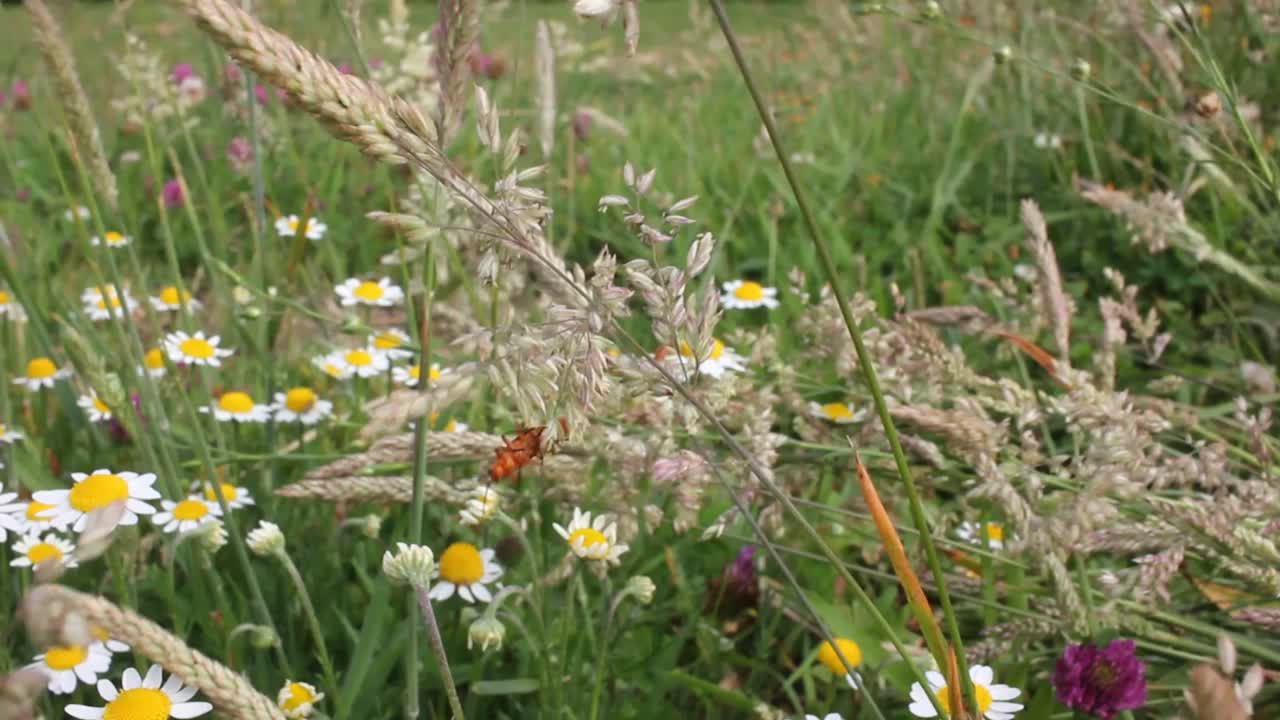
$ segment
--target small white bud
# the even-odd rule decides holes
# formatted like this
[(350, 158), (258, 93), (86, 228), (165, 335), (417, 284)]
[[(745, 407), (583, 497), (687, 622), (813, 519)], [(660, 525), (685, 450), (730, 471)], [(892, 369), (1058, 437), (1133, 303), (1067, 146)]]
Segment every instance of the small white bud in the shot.
[(434, 554), (429, 547), (399, 542), (395, 553), (389, 550), (384, 553), (382, 564), (383, 572), (393, 581), (421, 588), (429, 587), (434, 570)]
[(285, 546), (285, 537), (279, 526), (268, 521), (262, 520), (257, 527), (248, 534), (246, 541), (250, 550), (257, 555), (265, 557), (283, 553)]
[(471, 623), (468, 629), (468, 649), (472, 648), (475, 643), (479, 645), (482, 652), (487, 652), (491, 645), (496, 649), (501, 649), (505, 638), (505, 626), (495, 617), (491, 617), (485, 614)]
[(626, 590), (632, 594), (642, 605), (648, 605), (652, 602), (656, 589), (655, 583), (647, 576), (635, 576), (629, 579)]

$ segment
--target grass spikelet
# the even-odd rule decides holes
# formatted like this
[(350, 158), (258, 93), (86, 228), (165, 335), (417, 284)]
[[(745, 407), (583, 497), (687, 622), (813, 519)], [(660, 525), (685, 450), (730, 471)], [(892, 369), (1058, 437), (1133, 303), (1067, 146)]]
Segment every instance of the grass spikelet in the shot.
[(536, 75), (538, 83), (538, 137), (545, 158), (549, 158), (554, 146), (556, 106), (555, 63), (555, 53), (552, 45), (550, 28), (546, 20), (539, 20), (537, 25), (535, 58), (536, 62)]
[(129, 610), (124, 609), (102, 598), (55, 585), (42, 585), (29, 591), (24, 600), (24, 615), (31, 635), (49, 645), (75, 640), (66, 636), (67, 629), (85, 625), (100, 627), (131, 646), (134, 651), (161, 665), (204, 693), (220, 712), (229, 718), (241, 720), (284, 720), (284, 716), (272, 701), (259, 693), (239, 674), (190, 647), (155, 623)]
[(63, 39), (63, 34), (57, 21), (42, 0), (27, 0), (25, 4), (35, 30), (33, 38), (42, 55), (56, 84), (66, 120), (80, 158), (86, 163), (89, 175), (101, 196), (114, 211), (118, 208), (118, 191), (116, 179), (109, 165), (91, 104), (80, 82), (73, 56)]
[(447, 147), (456, 135), (467, 103), (471, 77), (470, 57), (479, 32), (479, 0), (448, 0), (441, 4), (440, 25), (442, 33), (439, 45), (440, 95), (437, 119), (437, 131), (442, 147)]
[(1069, 351), (1070, 325), (1073, 309), (1070, 300), (1064, 291), (1055, 251), (1048, 237), (1046, 223), (1037, 203), (1033, 200), (1024, 199), (1021, 204), (1021, 219), (1027, 232), (1026, 243), (1039, 271), (1040, 285), (1048, 323), (1052, 329), (1060, 360), (1064, 365), (1069, 363)]

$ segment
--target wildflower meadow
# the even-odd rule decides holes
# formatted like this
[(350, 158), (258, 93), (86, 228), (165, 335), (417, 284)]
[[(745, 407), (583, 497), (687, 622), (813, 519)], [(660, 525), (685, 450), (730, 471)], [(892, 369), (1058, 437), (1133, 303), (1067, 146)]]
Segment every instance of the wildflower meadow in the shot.
[(532, 0), (22, 0), (0, 10), (0, 720), (618, 718), (1236, 720), (1280, 717), (1280, 442), (1272, 425), (1280, 354), (1280, 3), (1270, 0), (1160, 1)]

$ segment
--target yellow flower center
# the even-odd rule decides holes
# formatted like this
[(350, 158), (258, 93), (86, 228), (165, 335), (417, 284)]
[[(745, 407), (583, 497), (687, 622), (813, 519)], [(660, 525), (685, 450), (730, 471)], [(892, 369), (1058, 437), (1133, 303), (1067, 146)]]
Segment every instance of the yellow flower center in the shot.
[(600, 544), (608, 545), (608, 538), (600, 531), (590, 527), (575, 530), (569, 535), (568, 542), (572, 545), (579, 545), (578, 541), (581, 540), (581, 547), (588, 548)]
[(211, 343), (202, 338), (192, 337), (181, 342), (179, 346), (180, 351), (185, 355), (200, 359), (207, 359), (215, 356), (215, 348)]
[(378, 283), (370, 281), (364, 281), (357, 286), (353, 291), (354, 295), (364, 300), (373, 301), (380, 299), (384, 293), (383, 287)]
[(459, 585), (471, 585), (482, 579), (484, 572), (484, 562), (477, 548), (473, 544), (459, 542), (451, 544), (442, 555), (439, 562), (440, 575), (444, 580)]
[(199, 520), (209, 513), (208, 505), (203, 501), (192, 499), (187, 499), (176, 504), (172, 512), (175, 519), (180, 520)]
[(87, 513), (115, 502), (125, 500), (129, 497), (129, 487), (127, 481), (115, 474), (97, 474), (86, 477), (72, 488), (69, 495), (69, 502), (74, 509)]
[(854, 414), (851, 409), (847, 404), (837, 402), (824, 404), (821, 409), (825, 416), (832, 420), (836, 420), (850, 418)]
[(315, 696), (308, 687), (301, 683), (293, 682), (288, 685), (287, 697), (280, 705), (281, 708), (288, 711), (297, 709), (305, 704), (314, 702)]
[(762, 285), (753, 281), (744, 281), (733, 293), (737, 299), (748, 301), (757, 301), (763, 299), (764, 295), (764, 289)]
[(105, 643), (110, 637), (108, 630), (100, 625), (92, 624), (90, 627), (90, 634), (99, 641)]
[(110, 409), (98, 396), (94, 395), (92, 398), (94, 408), (100, 412), (105, 414), (110, 413)]
[(160, 300), (167, 305), (177, 305), (190, 299), (190, 292), (185, 292), (179, 293), (178, 287), (172, 286), (167, 286), (161, 290), (159, 296)]
[(384, 350), (398, 348), (403, 344), (401, 338), (394, 333), (387, 332), (377, 335), (374, 340), (374, 347)]
[(96, 303), (96, 308), (106, 310), (108, 306), (112, 309), (117, 309), (121, 307), (121, 302), (117, 295), (113, 292), (100, 296)]
[(1002, 541), (1004, 536), (1003, 526), (1001, 524), (993, 522), (988, 522), (986, 525), (986, 530), (989, 541)]
[[(723, 343), (718, 340), (714, 340), (711, 351), (706, 359), (711, 360), (720, 358), (723, 354), (725, 347)], [(694, 358), (694, 352), (691, 346), (685, 341), (679, 342), (679, 351), (681, 356)]]
[(143, 688), (122, 691), (117, 697), (106, 705), (101, 720), (169, 720), (172, 702), (166, 693), (159, 689)]
[(361, 367), (371, 365), (373, 361), (372, 355), (366, 351), (361, 349), (357, 349), (346, 352), (345, 359), (351, 365)]
[(25, 554), (34, 566), (49, 560), (60, 560), (63, 556), (62, 550), (57, 546), (53, 544), (45, 542), (34, 544)]
[(86, 646), (78, 645), (50, 647), (45, 654), (45, 665), (54, 670), (70, 670), (85, 660), (88, 654)]
[(285, 398), (285, 407), (289, 410), (295, 413), (302, 413), (311, 409), (317, 401), (317, 397), (314, 391), (307, 387), (295, 387), (288, 391)]
[(6, 291), (0, 290), (0, 306), (9, 304), (10, 300), (10, 294)]
[(118, 245), (123, 243), (125, 238), (122, 233), (115, 231), (109, 231), (105, 233), (105, 242), (109, 245)]
[[(975, 683), (974, 688), (976, 697), (979, 707), (979, 714), (985, 714), (990, 708), (993, 703), (993, 699), (990, 691), (986, 686)], [(946, 716), (950, 716), (949, 699), (946, 686), (935, 690), (935, 694), (939, 701), (942, 711)]]
[(296, 232), (300, 225), (300, 219), (295, 217), (288, 219), (288, 226), (290, 230)]
[(49, 357), (37, 357), (28, 362), (26, 369), (27, 377), (31, 379), (43, 379), (51, 377), (57, 372), (57, 367)]
[(251, 397), (246, 393), (238, 391), (231, 391), (223, 394), (219, 400), (219, 407), (225, 411), (237, 414), (244, 414), (253, 410), (255, 404)]
[(49, 510), (53, 509), (54, 505), (42, 503), (35, 501), (31, 501), (26, 508), (25, 515), (26, 519), (30, 521), (49, 521), (51, 518), (40, 515)]
[(145, 367), (152, 370), (161, 369), (165, 367), (165, 360), (163, 352), (158, 348), (154, 348), (146, 352), (144, 359), (144, 363)]
[(444, 432), (457, 432), (457, 423), (455, 419), (450, 419), (446, 424), (444, 428)]
[[(226, 483), (220, 483), (220, 488), (222, 496), (227, 503), (233, 502), (237, 497), (238, 491), (236, 486)], [(210, 486), (206, 485), (204, 493), (205, 497), (212, 502), (216, 502), (217, 498), (213, 488)]]
[[(862, 652), (859, 645), (853, 640), (837, 636), (834, 648), (830, 641), (824, 641), (818, 650), (817, 659), (832, 672), (838, 675), (845, 675), (848, 671), (840, 658), (841, 654), (848, 661), (850, 668), (859, 666), (862, 662)], [(836, 651), (838, 647), (840, 656)]]

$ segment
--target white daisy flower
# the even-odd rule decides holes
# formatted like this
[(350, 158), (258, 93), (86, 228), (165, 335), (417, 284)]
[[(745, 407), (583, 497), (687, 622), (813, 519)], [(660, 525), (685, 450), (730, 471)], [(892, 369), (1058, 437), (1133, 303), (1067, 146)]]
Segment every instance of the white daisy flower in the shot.
[(178, 502), (165, 499), (161, 501), (162, 510), (152, 516), (151, 521), (168, 533), (183, 533), (192, 531), (221, 515), (221, 510), (216, 501), (210, 501), (198, 496), (192, 496)]
[(144, 374), (152, 378), (160, 378), (165, 376), (167, 372), (166, 358), (164, 352), (159, 348), (151, 348), (144, 355), (142, 366), (137, 369), (140, 376)]
[(838, 713), (829, 713), (826, 715), (821, 717), (811, 714), (805, 714), (805, 720), (844, 720), (842, 716)]
[(17, 567), (34, 567), (42, 563), (55, 560), (60, 561), (68, 568), (76, 566), (77, 562), (73, 556), (74, 546), (70, 541), (52, 534), (47, 534), (43, 536), (31, 535), (25, 536), (16, 541), (12, 548), (15, 557), (10, 561), (10, 566)]
[(429, 594), (431, 599), (441, 601), (452, 597), (455, 592), (469, 603), (478, 601), (485, 603), (492, 601), (492, 594), (486, 586), (498, 580), (504, 571), (494, 558), (495, 551), (491, 549), (478, 550), (474, 545), (463, 542), (454, 542), (442, 553), (436, 566)]
[[(408, 387), (417, 387), (420, 377), (420, 365), (416, 364), (406, 367), (396, 367), (392, 369), (392, 375), (394, 381)], [(441, 369), (439, 365), (433, 363), (430, 368), (429, 375), (429, 380), (433, 382), (439, 379), (443, 374), (448, 372), (448, 369)]]
[(305, 720), (313, 715), (315, 703), (316, 704), (325, 697), (324, 693), (318, 692), (314, 685), (303, 682), (287, 681), (277, 694), (277, 705), (289, 720)]
[(129, 651), (131, 649), (128, 644), (112, 638), (108, 630), (100, 625), (91, 624), (89, 628), (90, 635), (109, 652), (113, 654)]
[(399, 329), (391, 328), (370, 337), (370, 348), (383, 354), (391, 361), (412, 358), (416, 353), (407, 347), (412, 345), (412, 340), (407, 333)]
[(384, 276), (377, 281), (362, 281), (357, 278), (349, 278), (342, 283), (335, 286), (335, 291), (340, 298), (340, 305), (345, 307), (358, 305), (388, 307), (401, 304), (404, 298), (403, 290), (398, 286), (392, 283), (389, 278)]
[(198, 331), (193, 335), (180, 330), (166, 335), (164, 342), (164, 347), (171, 361), (178, 364), (187, 364), (220, 367), (222, 359), (233, 355), (233, 350), (220, 348), (220, 336), (215, 335), (206, 337), (203, 331)]
[(123, 248), (131, 243), (132, 238), (116, 231), (108, 231), (101, 237), (95, 236), (90, 239), (93, 246), (99, 246), (104, 245), (110, 248)]
[(389, 366), (389, 361), (386, 356), (363, 348), (354, 348), (344, 351), (340, 351), (330, 358), (336, 363), (346, 377), (353, 375), (364, 378), (375, 377), (386, 372)]
[[(1007, 685), (993, 683), (993, 671), (991, 667), (983, 665), (970, 665), (969, 676), (974, 688), (979, 705), (978, 710), (987, 720), (1012, 720), (1016, 712), (1022, 709), (1023, 705), (1006, 701), (1015, 699), (1021, 694), (1020, 690)], [(918, 683), (913, 683), (910, 693), (911, 704), (908, 709), (916, 717), (931, 718), (937, 716), (937, 712), (930, 702), (922, 686)], [(940, 699), (946, 696), (946, 682), (944, 676), (936, 671), (927, 671), (926, 677), (936, 697)]]
[(11, 381), (15, 384), (25, 385), (28, 391), (34, 392), (44, 388), (52, 388), (56, 381), (68, 377), (71, 373), (70, 369), (58, 368), (54, 361), (48, 357), (40, 356), (32, 359), (27, 363), (24, 376), (20, 376)]
[(724, 291), (721, 297), (721, 304), (725, 307), (731, 309), (749, 309), (763, 307), (771, 309), (778, 307), (777, 288), (764, 286), (756, 282), (748, 280), (725, 281), (722, 286)]
[[(738, 354), (731, 348), (726, 347), (720, 340), (716, 339), (710, 351), (705, 358), (696, 363), (696, 368), (699, 373), (715, 378), (719, 378), (730, 372), (740, 372), (745, 370), (745, 358)], [(695, 354), (692, 348), (685, 342), (681, 341), (680, 346), (680, 356), (686, 359), (686, 367), (693, 371)]]
[(326, 375), (331, 378), (338, 380), (345, 380), (350, 378), (354, 374), (345, 364), (341, 362), (342, 351), (335, 351), (323, 355), (317, 356), (312, 358), (312, 363)]
[(68, 694), (74, 691), (79, 682), (92, 686), (96, 684), (99, 675), (107, 672), (110, 668), (112, 653), (100, 643), (94, 642), (87, 645), (71, 645), (50, 647), (45, 652), (34, 656), (35, 662), (26, 667), (48, 676), (48, 691), (55, 694)]
[(328, 417), (332, 414), (333, 405), (331, 401), (320, 399), (311, 388), (304, 386), (299, 386), (290, 389), (284, 393), (275, 393), (274, 402), (272, 407), (275, 418), (278, 422), (300, 422), (305, 425), (313, 425)]
[(24, 309), (17, 302), (9, 292), (4, 290), (0, 289), (0, 318), (9, 318), (16, 322), (22, 322), (26, 320), (26, 314)]
[(471, 490), (463, 508), (460, 513), (460, 523), (465, 526), (477, 526), (483, 523), (493, 516), (501, 506), (502, 496), (496, 488), (486, 486), (474, 488)]
[[(297, 215), (289, 215), (275, 219), (275, 229), (280, 237), (293, 237), (297, 235), (301, 220)], [(309, 217), (306, 222), (305, 235), (309, 240), (321, 240), (327, 231), (327, 224), (314, 217)]]
[(33, 495), (34, 501), (54, 506), (40, 515), (51, 518), (56, 526), (72, 525), (75, 532), (82, 532), (86, 526), (89, 513), (118, 501), (125, 501), (125, 510), (118, 525), (135, 525), (140, 514), (149, 515), (155, 513), (155, 508), (146, 501), (160, 499), (161, 495), (153, 487), (157, 476), (152, 473), (139, 474), (132, 472), (114, 473), (108, 469), (96, 469), (91, 474), (73, 473), (74, 486), (70, 489), (36, 491)]
[(442, 431), (448, 433), (460, 433), (469, 431), (469, 425), (450, 418), (446, 423)]
[[(255, 504), (251, 491), (247, 488), (223, 482), (218, 489), (229, 509), (239, 509)], [(190, 491), (194, 494), (203, 494), (204, 499), (212, 503), (216, 506), (218, 501), (217, 495), (212, 484), (196, 480), (190, 487)]]
[[(978, 545), (982, 544), (982, 528), (979, 523), (964, 521), (956, 530), (956, 535), (961, 539), (971, 544)], [(996, 550), (1003, 549), (1004, 545), (1005, 532), (1002, 524), (994, 522), (986, 522), (987, 545), (989, 549)]]
[(104, 422), (110, 420), (112, 416), (112, 412), (109, 406), (97, 395), (96, 391), (91, 390), (88, 394), (79, 396), (77, 404), (86, 414), (91, 422)]
[(110, 680), (100, 680), (97, 685), (98, 693), (106, 703), (104, 707), (70, 704), (65, 707), (65, 713), (79, 720), (165, 720), (173, 719), (187, 720), (209, 713), (213, 706), (207, 702), (191, 702), (198, 688), (186, 686), (178, 676), (172, 675), (165, 681), (162, 668), (158, 665), (151, 665), (144, 678), (133, 668), (124, 669), (120, 691)]
[(66, 523), (55, 523), (51, 512), (55, 505), (33, 501), (24, 501), (12, 502), (19, 497), (16, 493), (6, 493), (0, 496), (0, 542), (7, 538), (4, 532), (6, 528), (20, 534), (32, 535), (42, 533), (48, 530), (64, 530)]
[(65, 210), (63, 214), (64, 220), (70, 222), (77, 219), (84, 220), (90, 219), (91, 215), (90, 209), (85, 206), (76, 206), (76, 207)]
[(157, 295), (149, 298), (152, 307), (159, 312), (178, 311), (185, 305), (193, 310), (199, 309), (202, 305), (199, 301), (194, 299), (188, 291), (181, 291), (175, 286), (170, 285), (161, 289)]
[(866, 419), (868, 413), (865, 408), (854, 411), (850, 404), (842, 402), (834, 402), (822, 404), (811, 402), (808, 409), (810, 415), (837, 424), (847, 424), (860, 422)]
[(7, 426), (2, 422), (0, 422), (0, 445), (8, 444), (12, 444), (21, 439), (25, 436), (19, 431)]
[(232, 421), (243, 422), (268, 422), (271, 418), (271, 405), (257, 404), (249, 394), (241, 391), (229, 391), (223, 393), (217, 400), (216, 404), (199, 407), (200, 412), (212, 413), (216, 420), (224, 422)]
[(117, 293), (114, 286), (88, 287), (82, 294), (81, 298), (84, 306), (83, 311), (93, 320), (98, 321), (105, 320), (115, 317), (123, 317), (127, 308), (137, 308), (136, 301), (125, 288), (122, 293)]
[(620, 4), (617, 0), (576, 0), (572, 10), (582, 19), (598, 19), (606, 23), (611, 21), (618, 11)]
[(557, 523), (553, 525), (556, 532), (569, 543), (572, 551), (577, 557), (590, 560), (601, 561), (614, 565), (620, 565), (619, 557), (629, 549), (627, 545), (617, 543), (616, 534), (617, 530), (616, 523), (609, 522), (607, 515), (601, 514), (593, 522), (590, 512), (583, 513), (579, 508), (575, 507), (570, 525), (566, 528)]

